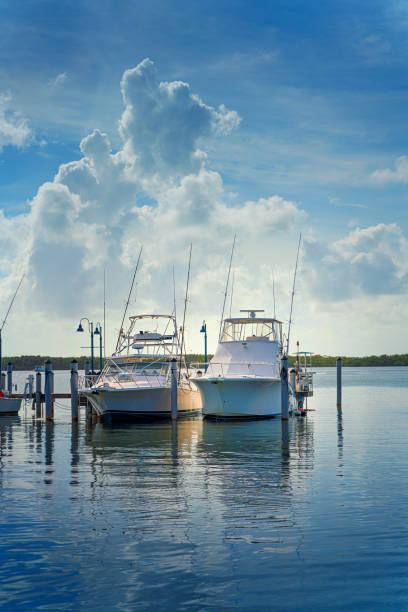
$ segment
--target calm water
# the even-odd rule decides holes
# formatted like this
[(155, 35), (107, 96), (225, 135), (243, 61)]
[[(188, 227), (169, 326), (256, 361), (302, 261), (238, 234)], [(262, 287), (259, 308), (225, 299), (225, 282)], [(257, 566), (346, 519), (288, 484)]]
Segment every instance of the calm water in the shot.
[[(303, 420), (292, 420), (283, 436), (280, 420), (242, 423), (210, 423), (197, 420), (168, 423), (110, 426), (100, 424), (71, 426), (68, 405), (58, 404), (54, 425), (33, 421), (31, 409), (21, 410), (19, 417), (0, 417), (0, 573), (1, 577), (0, 610), (11, 610), (408, 610), (408, 368), (344, 368), (343, 412), (336, 410), (335, 370), (319, 369), (315, 379), (316, 396), (309, 403), (314, 410)], [(56, 385), (61, 391), (68, 383), (67, 373), (57, 373)]]

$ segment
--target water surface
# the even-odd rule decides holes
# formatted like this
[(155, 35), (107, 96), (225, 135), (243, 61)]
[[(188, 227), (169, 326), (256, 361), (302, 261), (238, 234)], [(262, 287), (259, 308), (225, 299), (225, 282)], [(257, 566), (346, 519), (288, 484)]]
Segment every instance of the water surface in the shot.
[[(280, 420), (232, 423), (188, 421), (109, 426), (99, 423), (71, 426), (69, 404), (58, 402), (55, 423), (36, 422), (28, 405), (17, 417), (0, 417), (0, 574), (1, 578), (0, 609), (9, 610), (343, 610), (408, 610), (408, 455), (407, 450), (408, 368), (344, 368), (343, 410), (336, 410), (335, 369), (318, 368), (308, 418), (291, 420), (283, 432)], [(57, 372), (56, 388), (68, 387), (68, 373)]]

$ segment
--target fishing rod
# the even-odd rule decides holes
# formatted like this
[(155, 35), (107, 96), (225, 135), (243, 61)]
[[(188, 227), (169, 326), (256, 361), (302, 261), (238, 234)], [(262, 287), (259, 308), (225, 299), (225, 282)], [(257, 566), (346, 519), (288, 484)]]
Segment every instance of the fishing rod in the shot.
[[(181, 331), (182, 332), (181, 339), (181, 357), (183, 354), (184, 349), (184, 356), (187, 369), (188, 370), (186, 359), (185, 342), (185, 324), (187, 305), (190, 274), (192, 249), (192, 242), (190, 245), (189, 259), (187, 277), (186, 286), (186, 290), (184, 304), (183, 323)], [(178, 380), (180, 381), (181, 371), (180, 367), (179, 372)]]
[(302, 236), (300, 232), (299, 239), (297, 253), (295, 269), (294, 274), (292, 292), (291, 303), (289, 323), (288, 330), (287, 345), (287, 349), (286, 353), (288, 357), (289, 354), (289, 348), (290, 332), (292, 320), (292, 315), (294, 298), (295, 290), (295, 285), (297, 272), (299, 256), (301, 241)]
[(235, 275), (235, 271), (233, 271), (232, 281), (231, 288), (230, 308), (230, 319), (232, 315), (232, 309), (233, 297), (234, 287)]
[(106, 360), (106, 339), (107, 335), (106, 324), (106, 268), (104, 268), (103, 281), (103, 313), (104, 327), (103, 331), (104, 335), (103, 340), (104, 360)]
[(275, 273), (273, 269), (273, 294), (274, 312), (274, 319), (276, 319), (276, 308), (275, 291)]
[(138, 258), (134, 272), (130, 289), (128, 299), (126, 303), (124, 312), (121, 324), (119, 331), (115, 352), (116, 353), (118, 349), (121, 336), (123, 332), (123, 326), (125, 319), (127, 311), (129, 305), (134, 283), (138, 269), (142, 252), (143, 248), (143, 246), (141, 246)]
[(219, 332), (219, 341), (221, 337), (222, 326), (224, 315), (226, 301), (229, 283), (229, 281), (234, 251), (236, 239), (236, 233), (234, 236), (233, 242), (230, 259), (228, 271), (227, 280), (225, 289), (223, 305)]
[[(23, 280), (25, 276), (25, 274), (23, 274), (19, 283), (16, 290), (15, 291), (3, 321), (0, 328), (0, 375), (1, 377), (2, 369), (2, 331), (6, 323), (7, 319), (12, 307)], [(2, 382), (0, 379), (0, 391), (1, 389)]]

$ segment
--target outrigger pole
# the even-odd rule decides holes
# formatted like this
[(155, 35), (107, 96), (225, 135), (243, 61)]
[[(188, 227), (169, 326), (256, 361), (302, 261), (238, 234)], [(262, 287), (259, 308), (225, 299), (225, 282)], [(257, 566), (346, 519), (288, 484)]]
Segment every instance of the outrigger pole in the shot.
[(130, 301), (135, 279), (138, 269), (142, 252), (143, 248), (143, 246), (141, 246), (137, 262), (135, 268), (129, 293), (128, 299), (126, 303), (124, 312), (121, 324), (119, 331), (115, 352), (116, 353), (118, 349), (122, 332), (123, 332), (123, 326)]
[[(12, 307), (17, 294), (19, 290), (23, 280), (25, 276), (25, 274), (23, 274), (19, 283), (16, 290), (15, 291), (3, 321), (0, 328), (0, 376), (1, 378), (2, 368), (2, 331), (6, 323), (7, 319)], [(0, 379), (0, 391), (1, 389), (1, 384), (2, 384)]]
[(288, 357), (289, 353), (290, 330), (291, 329), (292, 317), (293, 306), (295, 290), (295, 285), (298, 265), (299, 255), (302, 236), (300, 232), (299, 239), (297, 253), (295, 269), (294, 274), (292, 292), (291, 303), (289, 323), (288, 329), (287, 346), (286, 354)]
[[(185, 324), (187, 305), (190, 274), (191, 264), (192, 247), (192, 243), (190, 244), (189, 259), (187, 277), (186, 286), (186, 290), (184, 304), (183, 323), (181, 331), (181, 357), (184, 350), (184, 356), (186, 362), (185, 344)], [(179, 372), (178, 380), (180, 381), (181, 371), (180, 367)], [(187, 362), (186, 363), (187, 370), (188, 369)]]
[(234, 251), (236, 239), (236, 233), (234, 236), (233, 242), (230, 259), (227, 277), (226, 285), (225, 289), (223, 305), (219, 332), (219, 341), (221, 337), (222, 327), (222, 326), (224, 315), (226, 301), (229, 283), (230, 274), (231, 270), (232, 263)]

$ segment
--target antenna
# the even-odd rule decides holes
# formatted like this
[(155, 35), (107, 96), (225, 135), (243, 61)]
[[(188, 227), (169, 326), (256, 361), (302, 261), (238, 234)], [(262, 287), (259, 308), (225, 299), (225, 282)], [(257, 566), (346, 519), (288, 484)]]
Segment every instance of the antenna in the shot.
[[(0, 328), (0, 375), (1, 377), (2, 369), (2, 331), (6, 323), (7, 319), (12, 307), (17, 294), (19, 290), (23, 280), (25, 276), (25, 274), (23, 274), (11, 301), (5, 316)], [(0, 391), (2, 386), (2, 381), (0, 379)]]
[[(186, 285), (186, 290), (184, 304), (183, 323), (182, 327), (181, 348), (181, 354), (183, 354), (184, 349), (184, 357), (185, 355), (185, 323), (187, 304), (188, 294), (189, 282), (191, 265), (192, 243), (190, 243), (190, 247), (189, 258), (187, 278)], [(179, 371), (179, 375), (178, 379), (180, 380), (181, 368)]]
[(301, 240), (302, 237), (300, 232), (299, 239), (297, 253), (295, 269), (294, 273), (293, 284), (291, 302), (290, 314), (288, 330), (287, 345), (287, 349), (286, 354), (289, 355), (289, 350), (290, 332), (292, 320), (293, 302), (294, 301), (295, 287), (296, 278), (298, 263), (299, 255)]
[(176, 310), (176, 295), (175, 276), (175, 272), (174, 263), (172, 267), (173, 285), (173, 305), (175, 321), (177, 319)]
[(219, 341), (221, 337), (222, 326), (224, 315), (225, 306), (228, 289), (230, 274), (233, 256), (235, 246), (236, 238), (236, 233), (234, 236), (233, 242), (230, 259), (228, 271), (227, 279), (224, 296), (223, 306), (220, 324), (219, 335)]
[(123, 331), (123, 326), (131, 296), (137, 271), (139, 266), (141, 256), (143, 248), (143, 246), (141, 246), (138, 258), (133, 276), (131, 285), (127, 302), (126, 303), (124, 312), (121, 324), (118, 335), (117, 344), (116, 342), (115, 354), (118, 349), (121, 335)]

